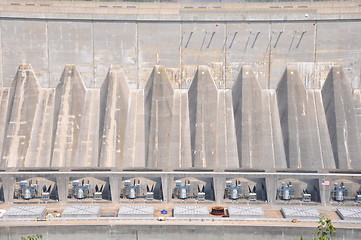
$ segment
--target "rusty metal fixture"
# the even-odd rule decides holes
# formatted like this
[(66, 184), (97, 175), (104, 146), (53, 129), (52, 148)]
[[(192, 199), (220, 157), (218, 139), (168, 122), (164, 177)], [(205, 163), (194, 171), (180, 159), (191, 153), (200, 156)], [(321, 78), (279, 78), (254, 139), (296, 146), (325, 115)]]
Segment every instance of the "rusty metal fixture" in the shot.
[(211, 214), (214, 215), (223, 215), (225, 214), (224, 207), (214, 206), (216, 207), (212, 207)]

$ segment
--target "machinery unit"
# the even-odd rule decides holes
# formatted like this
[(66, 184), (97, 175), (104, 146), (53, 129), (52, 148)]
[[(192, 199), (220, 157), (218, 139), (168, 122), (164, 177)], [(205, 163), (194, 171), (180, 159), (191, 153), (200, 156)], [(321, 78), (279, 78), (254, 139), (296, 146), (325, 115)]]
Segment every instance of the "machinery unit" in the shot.
[(182, 200), (185, 200), (189, 198), (194, 198), (198, 201), (205, 201), (205, 185), (200, 183), (201, 181), (196, 180), (198, 179), (185, 179), (183, 183), (182, 180), (176, 180), (175, 183), (175, 187), (173, 191), (173, 197), (175, 197)]
[(124, 186), (122, 192), (123, 197), (130, 199), (144, 198), (146, 200), (150, 201), (154, 200), (154, 194), (155, 182), (145, 179), (139, 178), (137, 179), (129, 180), (125, 180), (124, 182)]
[(123, 192), (123, 196), (124, 196), (128, 199), (135, 199), (139, 197), (140, 193), (140, 183), (139, 179), (137, 184), (135, 178), (133, 184), (132, 184), (130, 180), (126, 180), (124, 184)]
[(51, 186), (50, 184), (48, 188), (46, 185), (43, 185), (42, 189), (41, 198), (42, 201), (48, 201), (50, 200), (50, 196)]
[(254, 188), (252, 190), (250, 186), (248, 186), (249, 190), (249, 195), (248, 200), (253, 202), (257, 200), (256, 186), (252, 187)]
[(25, 180), (20, 182), (20, 187), (18, 191), (18, 196), (23, 199), (25, 200), (29, 200), (33, 198), (35, 198), (38, 193), (38, 184), (32, 184), (32, 183), (31, 179), (29, 182)]
[(104, 185), (103, 185), (99, 188), (97, 184), (95, 187), (94, 200), (102, 200), (103, 198), (103, 189)]
[(243, 190), (242, 187), (236, 179), (235, 183), (234, 183), (231, 181), (226, 181), (225, 196), (224, 198), (227, 198), (233, 200), (237, 200), (241, 198), (243, 194)]
[(197, 200), (197, 201), (201, 202), (205, 201), (205, 192), (203, 191), (199, 192), (198, 191)]
[(71, 192), (71, 196), (77, 199), (84, 199), (88, 197), (89, 193), (90, 186), (89, 182), (86, 184), (84, 184), (84, 178), (81, 183), (81, 186), (79, 180), (74, 180), (72, 183), (72, 187), (73, 185)]
[(334, 184), (334, 188), (331, 192), (332, 198), (334, 201), (341, 202), (345, 200), (345, 196), (346, 198), (348, 195), (348, 190), (344, 185), (342, 181), (341, 184), (341, 185), (337, 183)]
[(303, 189), (302, 197), (302, 201), (305, 202), (311, 202), (312, 196), (312, 194), (307, 191), (307, 189), (305, 189), (304, 191)]
[(147, 186), (147, 192), (145, 198), (147, 201), (151, 201), (154, 200), (154, 186), (153, 184), (151, 188), (149, 188), (148, 184)]
[(181, 180), (177, 180), (176, 183), (176, 185), (173, 191), (173, 195), (179, 199), (184, 200), (189, 198), (190, 196), (190, 183), (188, 180), (188, 184), (184, 183), (184, 185)]
[(291, 200), (294, 196), (294, 187), (293, 187), (291, 182), (289, 182), (289, 184), (282, 182), (282, 184), (281, 188), (277, 189), (277, 196), (281, 199), (287, 201)]

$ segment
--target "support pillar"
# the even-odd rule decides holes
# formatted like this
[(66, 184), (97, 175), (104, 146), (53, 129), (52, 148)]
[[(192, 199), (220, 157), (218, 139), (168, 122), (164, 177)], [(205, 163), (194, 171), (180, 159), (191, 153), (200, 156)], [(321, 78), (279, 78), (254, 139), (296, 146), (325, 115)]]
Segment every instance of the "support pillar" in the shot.
[(120, 199), (120, 183), (122, 179), (121, 177), (115, 176), (111, 176), (110, 178), (109, 176), (110, 185), (111, 197), (112, 203), (119, 203)]
[(213, 177), (213, 187), (214, 195), (216, 203), (221, 203), (223, 201), (224, 197), (224, 191), (225, 187), (226, 177), (220, 176), (215, 176), (217, 177)]
[(10, 204), (13, 203), (14, 199), (14, 195), (15, 183), (16, 183), (15, 178), (14, 176), (7, 176), (2, 178), (3, 184), (4, 200), (6, 204)]
[(174, 177), (169, 176), (165, 176), (161, 178), (162, 186), (161, 190), (162, 188), (163, 201), (167, 203), (170, 203), (172, 200), (172, 186), (174, 181)]
[(319, 179), (319, 185), (320, 197), (321, 205), (324, 206), (329, 205), (330, 203), (330, 188), (329, 184), (331, 183), (330, 179), (325, 179), (327, 178), (323, 177)]
[(68, 193), (69, 177), (62, 176), (60, 177), (56, 177), (56, 181), (58, 192), (58, 198), (60, 203), (66, 203), (67, 199)]
[(277, 185), (277, 177), (273, 176), (269, 176), (265, 178), (266, 186), (267, 198), (267, 202), (271, 203), (272, 204), (274, 203), (276, 199)]

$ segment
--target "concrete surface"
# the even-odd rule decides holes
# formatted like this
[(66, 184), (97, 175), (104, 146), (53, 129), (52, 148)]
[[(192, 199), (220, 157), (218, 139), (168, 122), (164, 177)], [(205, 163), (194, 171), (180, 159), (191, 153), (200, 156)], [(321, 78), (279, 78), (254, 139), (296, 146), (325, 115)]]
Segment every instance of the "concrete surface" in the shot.
[(290, 219), (294, 218), (297, 219), (303, 218), (306, 219), (313, 219), (317, 221), (320, 217), (320, 213), (319, 212), (316, 208), (306, 207), (282, 207), (281, 211), (284, 217)]
[(124, 205), (120, 207), (118, 213), (118, 217), (126, 218), (130, 218), (149, 217), (154, 217), (154, 206), (150, 206), (142, 205), (144, 206), (134, 205), (136, 206), (128, 205)]
[(46, 207), (44, 206), (15, 206), (10, 208), (9, 208), (4, 215), (4, 219), (22, 219), (33, 220), (38, 217), (42, 217), (46, 211)]
[(341, 2), (291, 4), (285, 9), (283, 3), (251, 4), (226, 3), (222, 5), (214, 3), (192, 3), (190, 8), (183, 4), (115, 3), (109, 3), (63, 2), (47, 1), (43, 5), (26, 3), (22, 0), (4, 1), (0, 4), (0, 55), (1, 109), (4, 114), (0, 119), (0, 166), (4, 169), (16, 168), (107, 169), (156, 169), (170, 171), (174, 169), (232, 170), (247, 169), (272, 171), (286, 169), (297, 170), (360, 170), (361, 101), (359, 90), (360, 74), (361, 41), (354, 40), (360, 38), (360, 7), (354, 2)]
[(67, 218), (94, 218), (99, 217), (101, 209), (101, 207), (99, 206), (77, 205), (72, 205), (74, 206), (70, 206), (66, 207), (62, 213), (62, 217)]

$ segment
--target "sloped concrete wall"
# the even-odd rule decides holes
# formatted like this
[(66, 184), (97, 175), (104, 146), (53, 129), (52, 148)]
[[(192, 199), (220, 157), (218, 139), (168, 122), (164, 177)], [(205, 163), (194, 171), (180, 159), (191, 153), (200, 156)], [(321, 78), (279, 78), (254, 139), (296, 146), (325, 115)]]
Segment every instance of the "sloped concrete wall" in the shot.
[(217, 171), (242, 169), (265, 170), (330, 170), (334, 169), (351, 170), (361, 170), (361, 163), (359, 157), (359, 134), (360, 118), (358, 114), (359, 96), (357, 90), (353, 93), (341, 67), (337, 65), (331, 69), (323, 89), (306, 89), (296, 68), (291, 66), (285, 69), (284, 74), (276, 90), (261, 89), (252, 67), (248, 66), (243, 67), (232, 89), (218, 89), (208, 66), (199, 66), (188, 90), (175, 89), (168, 78), (167, 69), (163, 66), (155, 66), (144, 89), (131, 89), (126, 81), (126, 77), (119, 66), (112, 66), (101, 88), (86, 88), (83, 79), (76, 66), (68, 65), (64, 68), (63, 75), (56, 89), (43, 88), (38, 85), (38, 81), (30, 65), (21, 65), (11, 88), (3, 88), (1, 106), (4, 112), (0, 127), (3, 131), (1, 145), (2, 151), (1, 168), (103, 168), (120, 170), (125, 169), (157, 169), (170, 171), (176, 169), (209, 169)]

